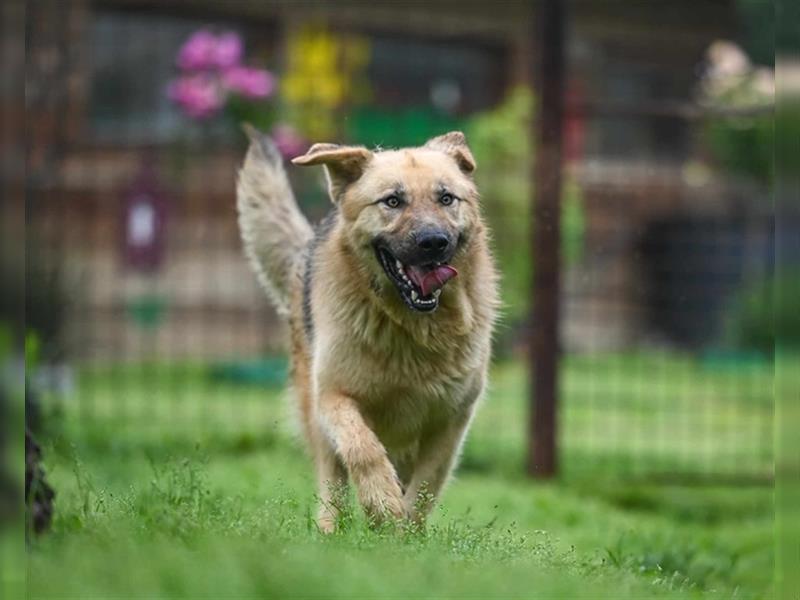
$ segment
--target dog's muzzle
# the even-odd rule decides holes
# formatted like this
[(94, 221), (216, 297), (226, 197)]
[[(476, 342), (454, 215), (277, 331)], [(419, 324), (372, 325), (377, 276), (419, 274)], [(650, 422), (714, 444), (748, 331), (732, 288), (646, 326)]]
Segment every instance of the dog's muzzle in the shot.
[(431, 312), (437, 308), (442, 290), (447, 282), (458, 275), (458, 271), (444, 260), (452, 257), (454, 244), (444, 235), (424, 232), (414, 237), (416, 243), (410, 254), (413, 262), (405, 263), (386, 246), (378, 243), (375, 247), (377, 258), (389, 278), (394, 284), (406, 304), (415, 311), (424, 312)]

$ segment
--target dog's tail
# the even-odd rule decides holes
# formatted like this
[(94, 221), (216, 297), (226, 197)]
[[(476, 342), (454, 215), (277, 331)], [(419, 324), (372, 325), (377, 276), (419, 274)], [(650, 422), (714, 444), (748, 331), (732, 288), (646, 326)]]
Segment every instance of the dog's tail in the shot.
[(244, 163), (237, 176), (237, 193), (238, 221), (246, 255), (254, 268), (262, 285), (280, 314), (288, 316), (290, 285), (293, 277), (298, 276), (298, 266), (306, 248), (313, 236), (311, 225), (298, 208), (285, 171), (281, 155), (271, 139), (247, 123), (243, 127), (251, 141)]

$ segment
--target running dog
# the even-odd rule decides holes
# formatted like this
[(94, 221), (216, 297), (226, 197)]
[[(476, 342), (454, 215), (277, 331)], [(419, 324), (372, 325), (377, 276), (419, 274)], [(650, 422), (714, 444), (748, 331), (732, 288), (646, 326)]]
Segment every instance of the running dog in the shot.
[(333, 210), (314, 230), (297, 206), (279, 153), (268, 137), (246, 126), (251, 142), (237, 181), (237, 206), (245, 253), (278, 312), (288, 319), (291, 338), (292, 377), (305, 437), (315, 463), (320, 497), (318, 525), (325, 533), (335, 530), (339, 505), (333, 495), (352, 480), (359, 502), (374, 524), (395, 518), (422, 521), (437, 499), (452, 470), (478, 402), (486, 386), (492, 334), (498, 308), (498, 283), (473, 174), (476, 164), (462, 132), (451, 132), (429, 140), (421, 147), (373, 152), (364, 147), (319, 143), (291, 161), (297, 166), (323, 165)]

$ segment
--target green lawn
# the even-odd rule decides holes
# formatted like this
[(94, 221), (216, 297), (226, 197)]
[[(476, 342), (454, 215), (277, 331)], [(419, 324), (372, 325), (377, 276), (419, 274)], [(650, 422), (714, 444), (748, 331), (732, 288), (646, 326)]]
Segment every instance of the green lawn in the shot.
[(325, 538), (313, 527), (314, 493), (311, 468), (294, 433), (289, 405), (280, 391), (210, 382), (202, 368), (187, 366), (102, 369), (82, 374), (77, 395), (60, 405), (47, 448), (47, 470), (59, 494), (54, 531), (29, 547), (28, 597), (128, 598), (133, 597), (326, 597), (349, 598), (471, 597), (630, 597), (706, 595), (741, 598), (769, 597), (773, 574), (772, 489), (769, 483), (772, 374), (769, 365), (701, 365), (684, 358), (659, 355), (569, 358), (563, 374), (563, 477), (558, 483), (534, 483), (521, 476), (524, 449), (525, 389), (522, 367), (514, 362), (498, 366), (465, 450), (464, 461), (427, 530), (369, 531), (357, 510), (348, 515), (339, 533)]

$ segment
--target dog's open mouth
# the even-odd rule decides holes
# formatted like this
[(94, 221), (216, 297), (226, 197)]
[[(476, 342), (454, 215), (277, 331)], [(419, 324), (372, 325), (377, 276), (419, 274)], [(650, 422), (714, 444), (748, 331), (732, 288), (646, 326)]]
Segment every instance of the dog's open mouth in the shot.
[(390, 279), (394, 283), (403, 299), (410, 308), (422, 312), (430, 312), (437, 308), (441, 292), (444, 285), (458, 274), (455, 268), (445, 263), (434, 263), (427, 265), (405, 265), (385, 248), (377, 248), (379, 261)]

